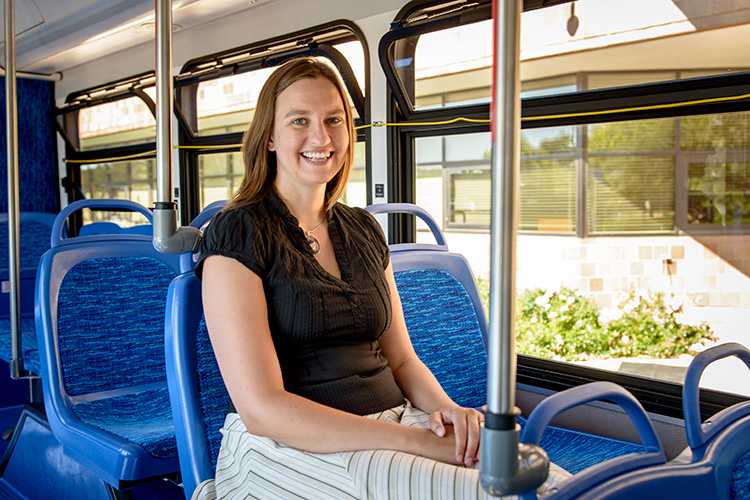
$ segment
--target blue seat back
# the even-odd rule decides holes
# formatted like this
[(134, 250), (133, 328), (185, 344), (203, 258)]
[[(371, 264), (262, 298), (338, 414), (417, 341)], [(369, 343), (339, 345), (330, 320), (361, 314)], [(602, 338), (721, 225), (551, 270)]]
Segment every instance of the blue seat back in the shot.
[(52, 432), (70, 454), (93, 470), (111, 485), (177, 470), (176, 447), (168, 399), (164, 350), (164, 321), (168, 286), (179, 273), (179, 256), (161, 254), (154, 249), (151, 236), (132, 234), (102, 234), (67, 239), (60, 229), (71, 210), (63, 210), (55, 223), (50, 248), (40, 260), (37, 294), (36, 320), (45, 406)]
[(200, 281), (190, 272), (177, 277), (170, 286), (167, 303), (167, 318), (165, 330), (167, 375), (185, 496), (189, 499), (197, 486), (206, 479), (213, 478), (221, 440), (220, 430), (229, 407), (229, 397), (220, 374), (210, 341), (203, 314)]
[(486, 403), (486, 381), (487, 367), (486, 344), (488, 327), (486, 316), (471, 268), (464, 257), (449, 252), (444, 238), (435, 222), (424, 210), (410, 204), (382, 204), (366, 207), (372, 213), (407, 213), (417, 216), (427, 223), (437, 241), (437, 245), (413, 244), (391, 245), (391, 260), (409, 334), (417, 354), (433, 373), (451, 398), (457, 403), (466, 407), (480, 407)]

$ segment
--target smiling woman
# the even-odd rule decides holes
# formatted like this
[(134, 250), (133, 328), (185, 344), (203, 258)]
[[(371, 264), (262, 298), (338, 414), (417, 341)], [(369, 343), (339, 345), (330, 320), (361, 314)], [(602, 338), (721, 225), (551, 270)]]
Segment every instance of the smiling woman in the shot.
[[(324, 491), (328, 498), (413, 498), (414, 488), (420, 488), (422, 498), (487, 498), (486, 492), (479, 487), (477, 463), (482, 419), (478, 410), (458, 407), (415, 353), (408, 335), (385, 239), (375, 219), (367, 212), (337, 202), (352, 166), (353, 123), (340, 81), (331, 68), (315, 59), (293, 59), (276, 70), (261, 91), (256, 115), (243, 141), (247, 170), (241, 186), (229, 207), (215, 217), (206, 232), (196, 273), (202, 280), (206, 322), (218, 364), (233, 404), (225, 422), (215, 481), (206, 482), (198, 494), (226, 498), (262, 497), (270, 491), (278, 498), (292, 498), (287, 491), (308, 499)], [(548, 486), (567, 476), (554, 468)]]

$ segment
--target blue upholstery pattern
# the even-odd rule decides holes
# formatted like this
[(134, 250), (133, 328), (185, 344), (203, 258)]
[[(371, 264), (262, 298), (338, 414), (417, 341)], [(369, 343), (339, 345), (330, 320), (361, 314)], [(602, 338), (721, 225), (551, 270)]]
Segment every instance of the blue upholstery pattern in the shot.
[(743, 455), (736, 463), (733, 468), (730, 486), (730, 496), (732, 500), (746, 500), (750, 499), (750, 452)]
[(642, 445), (563, 429), (548, 427), (545, 431), (540, 442), (541, 447), (546, 451), (551, 461), (573, 474), (606, 460), (624, 455), (641, 453), (645, 451)]
[[(77, 264), (66, 274), (61, 285), (58, 301), (58, 340), (62, 365), (64, 386), (69, 395), (74, 395), (163, 381), (166, 377), (163, 346), (164, 315), (167, 289), (175, 274), (166, 264), (149, 257), (121, 257), (114, 258), (89, 259)], [(131, 359), (138, 359), (137, 370), (132, 370)], [(111, 276), (120, 276), (116, 281)]]
[(200, 323), (196, 344), (198, 381), (204, 429), (211, 467), (215, 469), (221, 442), (222, 436), (219, 432), (224, 423), (226, 413), (229, 408), (229, 398), (214, 355), (204, 317)]
[(165, 386), (158, 389), (134, 393), (76, 404), (72, 408), (73, 413), (83, 422), (95, 426), (140, 446), (156, 458), (177, 457), (177, 449), (168, 390)]
[(215, 358), (203, 315), (201, 283), (192, 271), (178, 276), (170, 285), (168, 295), (165, 334), (167, 376), (184, 492), (187, 499), (191, 498), (194, 490), (203, 481), (214, 477), (216, 464), (222, 436), (219, 431), (222, 426), (229, 407), (229, 398)]
[[(467, 407), (481, 407), (486, 401), (486, 383), (487, 363), (486, 354), (479, 324), (471, 298), (459, 281), (446, 272), (432, 269), (395, 272), (395, 277), (401, 298), (408, 331), (417, 354), (433, 373), (449, 396), (458, 404)], [(446, 356), (445, 345), (450, 345), (450, 356)]]
[[(21, 338), (22, 346), (22, 358), (24, 362), (24, 369), (35, 374), (40, 374), (40, 362), (37, 338), (33, 319), (22, 318), (20, 327), (22, 334)], [(10, 331), (11, 328), (9, 319), (0, 319), (0, 359), (7, 360), (11, 360), (12, 351)]]
[[(19, 255), (21, 268), (36, 268), (43, 253), (50, 248), (51, 221), (49, 224), (35, 220), (24, 219), (19, 224), (20, 229), (19, 240), (19, 244), (22, 250)], [(3, 248), (0, 252), (0, 269), (6, 270), (9, 264), (8, 251), (8, 226), (6, 219), (6, 223), (0, 224), (0, 244)]]
[[(55, 110), (54, 83), (30, 78), (17, 78), (18, 109), (23, 111), (18, 113), (18, 151), (19, 169), (18, 174), (20, 211), (51, 212), (59, 210), (59, 175), (56, 154), (56, 134), (53, 116)], [(0, 123), (0, 151), (7, 151), (7, 131), (4, 119)], [(7, 182), (0, 182), (0, 207), (8, 207)], [(0, 84), (0, 108), (5, 114), (5, 86)], [(0, 158), (0, 171), (7, 172), (7, 155), (3, 154)]]

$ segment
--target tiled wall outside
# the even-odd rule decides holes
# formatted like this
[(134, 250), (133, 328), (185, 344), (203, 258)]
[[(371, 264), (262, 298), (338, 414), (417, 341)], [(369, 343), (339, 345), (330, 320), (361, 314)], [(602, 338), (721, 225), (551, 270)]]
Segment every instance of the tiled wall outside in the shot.
[[(717, 236), (656, 236), (579, 238), (565, 236), (520, 234), (518, 238), (516, 259), (517, 263), (516, 285), (519, 290), (527, 288), (555, 288), (565, 285), (593, 298), (604, 308), (616, 307), (632, 287), (687, 295), (696, 306), (743, 308), (750, 309), (750, 236), (721, 235)], [(450, 250), (465, 255), (470, 262), (475, 275), (485, 278), (489, 276), (490, 241), (488, 234), (445, 233)], [(419, 237), (418, 241), (429, 241), (429, 237)]]

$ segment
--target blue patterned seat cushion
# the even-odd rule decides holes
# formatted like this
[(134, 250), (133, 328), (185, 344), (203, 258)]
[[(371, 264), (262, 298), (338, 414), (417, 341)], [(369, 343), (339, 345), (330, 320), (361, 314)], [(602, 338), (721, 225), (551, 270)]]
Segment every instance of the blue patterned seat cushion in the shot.
[(212, 467), (215, 469), (222, 437), (219, 431), (223, 425), (230, 401), (214, 355), (204, 317), (202, 318), (196, 340), (197, 356), (197, 367), (203, 424)]
[[(24, 368), (34, 374), (40, 374), (40, 363), (37, 339), (35, 328), (34, 319), (21, 318), (22, 345), (22, 357), (24, 361)], [(12, 351), (10, 330), (11, 328), (9, 319), (0, 319), (0, 359), (9, 361), (12, 355)]]
[[(551, 461), (573, 474), (581, 471), (595, 464), (620, 456), (645, 452), (645, 448), (641, 445), (581, 432), (577, 432), (555, 427), (548, 427), (544, 432), (540, 441), (540, 445), (547, 453)], [(519, 423), (523, 425), (524, 419), (520, 418)]]
[(448, 273), (438, 270), (427, 269), (396, 272), (395, 276), (404, 311), (407, 327), (416, 353), (437, 378), (448, 395), (458, 404), (467, 407), (479, 407), (486, 403), (486, 388), (487, 358), (479, 324), (471, 298), (458, 280)]
[(733, 500), (750, 500), (750, 451), (741, 457), (734, 465), (732, 473), (732, 479), (730, 485), (730, 498)]
[(76, 395), (166, 381), (164, 354), (164, 325), (167, 288), (175, 274), (165, 263), (151, 257), (123, 257), (85, 260), (75, 265), (64, 277), (59, 292), (57, 314), (58, 339), (64, 386), (69, 395)]
[(139, 392), (120, 396), (81, 403), (73, 406), (72, 410), (76, 417), (83, 422), (115, 435), (140, 446), (151, 455), (157, 458), (177, 457), (177, 447), (168, 390), (165, 386), (159, 389)]

